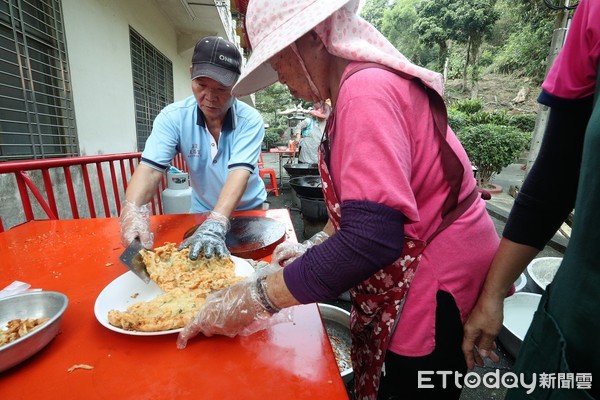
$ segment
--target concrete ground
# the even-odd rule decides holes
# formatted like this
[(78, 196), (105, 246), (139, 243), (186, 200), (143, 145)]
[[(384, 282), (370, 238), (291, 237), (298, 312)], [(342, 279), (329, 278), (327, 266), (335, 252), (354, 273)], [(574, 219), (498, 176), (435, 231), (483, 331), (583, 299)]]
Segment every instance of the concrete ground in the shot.
[[(289, 208), (298, 241), (303, 241), (321, 229), (323, 223), (315, 223), (304, 219), (299, 208), (299, 202), (288, 182), (289, 177), (285, 169), (279, 169), (279, 159), (277, 155), (265, 153), (264, 158), (266, 168), (273, 168), (276, 172), (278, 180), (281, 176), (280, 196), (270, 193), (267, 200), (270, 204), (270, 208)], [(486, 204), (488, 212), (494, 222), (497, 232), (500, 237), (514, 200), (508, 193), (511, 186), (520, 187), (526, 172), (521, 168), (522, 164), (511, 164), (493, 179), (493, 183), (502, 187), (503, 192), (493, 194)], [(486, 374), (492, 373), (501, 375), (511, 371), (515, 358), (504, 349), (501, 342), (497, 342), (500, 362), (496, 364), (487, 359), (483, 367), (476, 366), (472, 371), (481, 377)], [(489, 388), (482, 385), (475, 388), (464, 388), (460, 400), (486, 400), (501, 399), (505, 398), (506, 388)], [(540, 254), (539, 257), (562, 257), (568, 240), (558, 233)], [(345, 309), (351, 308), (349, 302), (340, 298), (329, 303)], [(522, 291), (529, 292), (536, 292), (535, 285), (526, 272), (524, 272), (529, 281)], [(349, 397), (353, 399), (351, 382), (348, 386)]]

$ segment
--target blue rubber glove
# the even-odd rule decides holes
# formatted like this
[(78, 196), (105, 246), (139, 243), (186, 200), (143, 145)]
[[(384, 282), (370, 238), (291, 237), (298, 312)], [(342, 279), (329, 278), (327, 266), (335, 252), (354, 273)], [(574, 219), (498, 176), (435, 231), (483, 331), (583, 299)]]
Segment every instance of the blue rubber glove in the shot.
[(212, 211), (204, 222), (198, 227), (194, 233), (180, 244), (178, 250), (185, 248), (190, 247), (189, 258), (196, 261), (202, 251), (205, 258), (212, 258), (213, 256), (222, 257), (226, 257), (231, 256), (225, 242), (225, 238), (227, 233), (230, 228), (230, 224), (228, 218), (219, 213)]

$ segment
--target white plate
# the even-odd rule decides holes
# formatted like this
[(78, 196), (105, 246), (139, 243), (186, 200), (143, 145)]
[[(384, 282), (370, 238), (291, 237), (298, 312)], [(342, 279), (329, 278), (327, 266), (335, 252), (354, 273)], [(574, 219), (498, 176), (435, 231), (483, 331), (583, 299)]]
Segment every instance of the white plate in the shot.
[(498, 338), (504, 347), (512, 356), (516, 358), (519, 352), (523, 340), (532, 322), (535, 312), (538, 308), (541, 295), (533, 293), (520, 292), (512, 295), (504, 300), (504, 315), (503, 326), (498, 336)]
[[(165, 292), (153, 282), (146, 284), (132, 272), (128, 271), (114, 280), (106, 286), (98, 296), (95, 303), (94, 312), (97, 319), (103, 326), (113, 331), (129, 335), (142, 336), (151, 336), (168, 334), (180, 332), (182, 328), (172, 330), (152, 332), (141, 332), (125, 330), (111, 325), (108, 321), (108, 312), (114, 309), (123, 311), (131, 305), (143, 301), (149, 301)], [(253, 267), (245, 260), (239, 257), (231, 256), (234, 262), (236, 276), (251, 276), (254, 272)]]
[(504, 301), (504, 318), (503, 325), (519, 339), (523, 340), (530, 325), (533, 319), (534, 314), (538, 307), (541, 296), (540, 294), (528, 293), (520, 292), (508, 297)]

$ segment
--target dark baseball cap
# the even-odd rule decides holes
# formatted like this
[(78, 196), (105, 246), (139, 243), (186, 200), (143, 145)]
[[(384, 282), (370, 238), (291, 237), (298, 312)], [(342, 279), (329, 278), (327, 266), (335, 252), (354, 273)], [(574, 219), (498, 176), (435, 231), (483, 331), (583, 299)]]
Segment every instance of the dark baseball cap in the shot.
[(234, 44), (220, 37), (210, 36), (202, 39), (196, 44), (192, 59), (192, 71), (191, 78), (206, 77), (214, 80), (227, 87), (233, 86), (236, 82), (240, 75), (242, 58), (240, 52)]

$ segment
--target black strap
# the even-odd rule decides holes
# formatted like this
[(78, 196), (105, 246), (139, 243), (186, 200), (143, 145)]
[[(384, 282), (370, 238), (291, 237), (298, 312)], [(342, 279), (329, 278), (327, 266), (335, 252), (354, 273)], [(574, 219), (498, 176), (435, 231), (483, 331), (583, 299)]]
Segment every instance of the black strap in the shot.
[(443, 217), (442, 221), (435, 232), (427, 239), (426, 244), (430, 243), (436, 236), (455, 221), (475, 202), (478, 197), (480, 197), (480, 193), (477, 187), (475, 187), (472, 192), (451, 211)]

